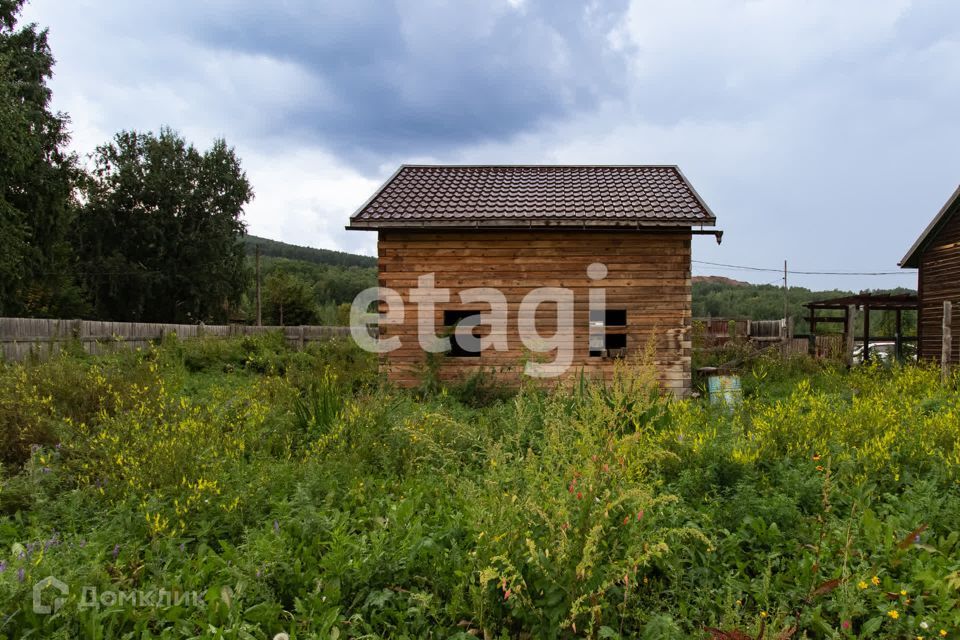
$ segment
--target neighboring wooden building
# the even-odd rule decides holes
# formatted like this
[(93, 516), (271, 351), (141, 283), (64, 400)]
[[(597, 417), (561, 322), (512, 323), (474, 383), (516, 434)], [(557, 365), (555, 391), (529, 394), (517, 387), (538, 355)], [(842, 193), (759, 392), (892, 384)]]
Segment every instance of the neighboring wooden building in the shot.
[[(560, 286), (573, 292), (571, 345), (542, 355), (548, 362), (565, 355), (570, 367), (557, 366), (554, 373), (610, 376), (615, 359), (652, 348), (663, 386), (681, 397), (689, 392), (691, 367), (691, 234), (712, 234), (719, 239), (722, 232), (701, 228), (715, 225), (714, 215), (675, 166), (402, 166), (352, 217), (348, 229), (378, 230), (379, 285), (399, 292), (407, 312), (402, 324), (380, 324), (381, 338), (400, 337), (403, 346), (381, 357), (389, 378), (404, 387), (420, 383), (426, 355), (418, 340), (417, 317), (410, 297), (421, 275), (434, 273), (436, 287), (450, 289), (450, 302), (437, 304), (433, 316), (440, 335), (467, 316), (488, 312), (488, 305), (460, 301), (458, 294), (467, 288), (492, 287), (503, 293), (507, 310), (506, 335), (491, 334), (489, 327), (476, 329), (476, 335), (506, 339), (505, 349), (465, 350), (456, 338), (440, 365), (441, 378), (452, 381), (481, 368), (515, 380), (529, 354), (518, 332), (518, 313), (531, 289)], [(546, 335), (564, 328), (558, 321), (560, 304), (546, 303), (536, 313), (537, 330)], [(606, 312), (590, 314), (590, 291), (605, 290)]]
[(951, 301), (953, 306), (952, 323), (953, 342), (950, 360), (954, 363), (960, 362), (960, 186), (947, 202), (900, 263), (901, 268), (918, 268), (919, 313), (918, 318), (918, 354), (921, 359), (940, 360), (942, 348), (944, 301)]

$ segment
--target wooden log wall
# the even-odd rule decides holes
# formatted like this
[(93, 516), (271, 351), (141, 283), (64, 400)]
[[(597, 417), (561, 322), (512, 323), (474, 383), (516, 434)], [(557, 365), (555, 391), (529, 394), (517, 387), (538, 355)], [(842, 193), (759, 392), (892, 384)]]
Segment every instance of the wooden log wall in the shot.
[(62, 319), (0, 318), (0, 357), (6, 361), (21, 361), (30, 357), (45, 358), (57, 353), (72, 340), (80, 343), (85, 351), (92, 354), (108, 353), (118, 348), (143, 348), (173, 332), (180, 338), (210, 337), (217, 338), (247, 335), (257, 335), (282, 330), (290, 348), (301, 348), (311, 342), (326, 340), (334, 336), (350, 336), (350, 327), (311, 326), (291, 326), (201, 325), (91, 321)]
[[(479, 358), (442, 357), (439, 375), (445, 380), (461, 379), (480, 368), (505, 380), (518, 380), (528, 354), (520, 340), (517, 317), (522, 298), (538, 287), (565, 287), (574, 293), (572, 364), (567, 373), (610, 377), (615, 359), (588, 355), (588, 290), (601, 286), (606, 290), (606, 308), (626, 310), (627, 358), (651, 345), (663, 387), (681, 396), (690, 393), (691, 327), (690, 232), (529, 230), (525, 231), (463, 230), (441, 232), (381, 230), (379, 237), (379, 285), (396, 290), (405, 302), (405, 319), (401, 325), (380, 325), (381, 337), (400, 336), (403, 347), (380, 358), (389, 378), (402, 386), (413, 386), (421, 382), (426, 355), (418, 343), (416, 307), (410, 302), (410, 290), (416, 288), (418, 276), (435, 273), (435, 287), (451, 289), (451, 303), (436, 305), (434, 323), (440, 332), (444, 309), (489, 311), (486, 304), (460, 304), (458, 291), (475, 287), (494, 287), (504, 294), (508, 307), (506, 351), (484, 350)], [(537, 315), (537, 330), (549, 336), (557, 329), (556, 304), (543, 304)], [(609, 270), (604, 280), (592, 281), (587, 274), (587, 266), (599, 261)], [(541, 360), (554, 361), (557, 353), (543, 354)]]
[(920, 299), (919, 322), (919, 356), (924, 359), (939, 361), (941, 353), (943, 332), (942, 327), (944, 302), (951, 301), (954, 307), (952, 326), (954, 338), (951, 353), (951, 363), (960, 363), (960, 341), (955, 338), (960, 334), (960, 315), (957, 311), (960, 306), (960, 214), (955, 214), (949, 222), (942, 228), (922, 255), (919, 270), (919, 287)]

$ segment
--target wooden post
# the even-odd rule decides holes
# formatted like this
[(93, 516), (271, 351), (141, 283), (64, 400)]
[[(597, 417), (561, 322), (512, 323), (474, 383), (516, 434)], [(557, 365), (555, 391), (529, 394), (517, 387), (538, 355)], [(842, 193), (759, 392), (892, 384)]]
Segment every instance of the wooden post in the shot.
[(260, 246), (258, 243), (255, 247), (256, 279), (256, 326), (262, 326), (261, 297), (261, 271), (260, 267), (261, 261), (260, 259), (261, 255)]
[(856, 307), (853, 305), (849, 305), (846, 310), (845, 325), (845, 339), (846, 345), (845, 350), (847, 363), (848, 367), (853, 365), (854, 340)]
[(787, 259), (784, 262), (784, 285), (783, 289), (784, 295), (784, 314), (785, 324), (787, 318), (789, 314), (788, 295), (788, 278)]
[(299, 351), (303, 351), (305, 348), (305, 326), (301, 324), (299, 328), (298, 345)]
[(808, 347), (809, 356), (816, 357), (816, 328), (817, 324), (816, 311), (814, 308), (810, 308), (809, 328)]
[(895, 356), (898, 363), (903, 361), (902, 313), (902, 309), (897, 309), (895, 313)]
[(863, 363), (866, 364), (870, 358), (870, 310), (869, 306), (864, 305), (864, 324), (863, 355)]
[(941, 361), (942, 369), (942, 380), (945, 385), (949, 382), (950, 374), (950, 364), (952, 352), (952, 301), (945, 301), (943, 308), (942, 341)]

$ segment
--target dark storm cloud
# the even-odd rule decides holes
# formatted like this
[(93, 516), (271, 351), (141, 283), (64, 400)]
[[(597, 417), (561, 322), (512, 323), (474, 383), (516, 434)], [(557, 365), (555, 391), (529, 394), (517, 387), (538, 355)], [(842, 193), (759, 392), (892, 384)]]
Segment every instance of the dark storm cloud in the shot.
[[(259, 196), (250, 209), (251, 228), (265, 236), (328, 247), (356, 248), (357, 234), (339, 234), (349, 215), (401, 161), (679, 163), (717, 213), (727, 233), (722, 246), (700, 241), (697, 259), (777, 267), (787, 258), (796, 268), (876, 271), (893, 267), (956, 185), (960, 162), (954, 150), (960, 137), (960, 6), (953, 0), (641, 0), (587, 3), (538, 0), (333, 2), (218, 0), (137, 3), (120, 0), (31, 0), (28, 16), (49, 28), (58, 63), (53, 84), (55, 106), (72, 115), (75, 148), (84, 153), (122, 129), (155, 130), (166, 123), (201, 145), (220, 135), (241, 150)], [(817, 286), (871, 287), (910, 283), (912, 273), (900, 277), (841, 281), (813, 276), (798, 282)]]
[(262, 121), (263, 134), (296, 133), (342, 154), (375, 156), (437, 152), (480, 141), (504, 139), (542, 123), (594, 107), (603, 97), (623, 92), (625, 58), (608, 47), (609, 32), (626, 11), (624, 2), (603, 3), (601, 11), (580, 2), (531, 2), (518, 6), (488, 2), (379, 2), (367, 1), (318, 4), (310, 2), (169, 3), (140, 17), (207, 50), (268, 57), (298, 66), (311, 78), (292, 101)]

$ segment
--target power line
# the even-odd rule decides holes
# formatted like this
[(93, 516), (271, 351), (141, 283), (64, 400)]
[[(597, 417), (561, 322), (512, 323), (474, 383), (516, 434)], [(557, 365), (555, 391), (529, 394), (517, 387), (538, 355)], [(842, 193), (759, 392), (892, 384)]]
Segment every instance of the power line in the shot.
[(753, 267), (712, 262), (693, 260), (692, 263), (708, 265), (716, 267), (721, 267), (729, 269), (754, 271), (769, 272), (775, 272), (779, 273), (782, 270), (776, 269)]
[[(877, 276), (900, 275), (913, 275), (910, 271), (885, 271), (864, 272), (842, 271), (810, 271), (792, 270), (788, 273), (799, 275), (825, 275), (848, 276)], [(711, 262), (706, 261), (692, 260), (693, 263), (738, 270), (777, 273), (783, 273), (783, 269), (771, 268), (767, 268)]]
[(848, 276), (893, 276), (900, 275), (915, 276), (916, 274), (909, 271), (883, 272), (831, 272), (827, 271), (823, 272), (813, 271), (792, 271), (789, 273), (796, 275), (825, 275)]

